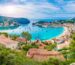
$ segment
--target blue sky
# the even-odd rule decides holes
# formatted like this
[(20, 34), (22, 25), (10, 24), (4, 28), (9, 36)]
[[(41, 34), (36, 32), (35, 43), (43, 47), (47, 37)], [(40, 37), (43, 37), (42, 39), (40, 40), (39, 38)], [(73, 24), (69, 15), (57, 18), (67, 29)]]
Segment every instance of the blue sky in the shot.
[[(18, 17), (33, 18), (54, 18), (61, 17), (59, 18), (66, 17), (75, 17), (75, 0), (0, 0), (0, 15), (9, 16), (14, 17)], [(10, 12), (10, 11), (14, 9), (14, 12)]]

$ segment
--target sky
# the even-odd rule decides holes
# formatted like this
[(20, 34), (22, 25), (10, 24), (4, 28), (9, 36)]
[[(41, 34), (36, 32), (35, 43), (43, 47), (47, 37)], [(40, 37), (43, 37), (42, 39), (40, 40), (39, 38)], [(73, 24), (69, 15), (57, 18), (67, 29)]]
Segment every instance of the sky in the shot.
[(36, 17), (36, 19), (51, 18), (66, 18), (71, 17), (69, 18), (75, 17), (75, 0), (0, 0), (0, 15), (4, 16), (15, 17), (22, 17), (26, 18), (35, 19)]

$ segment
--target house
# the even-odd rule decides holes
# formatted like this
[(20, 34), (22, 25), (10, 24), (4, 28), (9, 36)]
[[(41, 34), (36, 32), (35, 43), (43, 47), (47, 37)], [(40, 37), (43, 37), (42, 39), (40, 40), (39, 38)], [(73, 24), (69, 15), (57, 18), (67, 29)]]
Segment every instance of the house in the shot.
[(10, 38), (5, 37), (4, 35), (0, 35), (0, 44), (1, 44), (8, 48), (15, 49), (17, 48), (18, 44), (18, 42), (10, 39)]
[(44, 60), (48, 60), (51, 56), (52, 59), (52, 57), (57, 58), (61, 60), (65, 60), (64, 57), (60, 52), (56, 51), (49, 51), (45, 49), (39, 49), (34, 48), (30, 49), (27, 53), (27, 57), (32, 58), (36, 60), (37, 58), (38, 61), (42, 60), (40, 61)]
[(21, 42), (26, 42), (28, 40), (24, 38), (17, 38), (16, 41)]
[(57, 49), (61, 49), (64, 48), (69, 47), (70, 41), (65, 41), (64, 43), (60, 44), (57, 45)]

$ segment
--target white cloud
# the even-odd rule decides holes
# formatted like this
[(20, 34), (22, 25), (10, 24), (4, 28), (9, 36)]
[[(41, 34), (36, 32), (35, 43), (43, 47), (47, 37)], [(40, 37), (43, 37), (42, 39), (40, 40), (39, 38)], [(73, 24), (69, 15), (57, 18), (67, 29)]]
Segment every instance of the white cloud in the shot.
[(56, 2), (60, 4), (60, 3), (64, 3), (64, 0), (55, 0), (55, 2)]
[[(11, 17), (9, 16), (14, 17), (19, 17), (32, 18), (49, 18), (62, 17), (75, 17), (75, 3), (73, 2), (69, 2), (63, 5), (61, 9), (60, 6), (56, 6), (53, 4), (47, 2), (47, 0), (36, 0), (38, 1), (32, 0), (12, 0), (13, 3), (23, 3), (24, 1), (24, 3), (22, 6), (21, 4), (19, 5), (20, 4), (15, 5), (13, 4), (11, 5), (13, 9), (11, 10), (15, 9), (14, 10), (13, 14), (11, 11), (10, 13), (8, 12), (11, 8), (7, 10), (5, 10), (5, 7), (10, 6), (10, 4), (8, 5), (0, 5), (0, 15), (8, 16)], [(59, 4), (63, 4), (64, 2), (64, 0), (59, 0), (61, 1), (56, 0)], [(63, 8), (63, 12), (62, 10)]]
[(17, 4), (21, 4), (32, 3), (40, 3), (47, 2), (47, 0), (6, 0), (6, 3)]
[[(0, 15), (10, 16), (15, 17), (20, 17), (33, 18), (46, 18), (50, 16), (50, 14), (57, 12), (61, 9), (51, 4), (47, 3), (43, 3), (39, 5), (40, 4), (35, 4), (37, 5), (30, 3), (24, 5), (11, 5), (12, 6), (13, 6), (14, 12), (12, 13), (13, 12), (9, 13), (10, 9), (5, 10), (6, 7), (9, 6), (10, 6), (10, 5), (4, 5), (0, 5)], [(11, 8), (12, 8), (13, 7), (11, 7)]]
[(68, 2), (70, 3), (66, 3), (68, 4), (64, 6), (64, 9), (66, 13), (75, 13), (75, 3), (73, 2)]

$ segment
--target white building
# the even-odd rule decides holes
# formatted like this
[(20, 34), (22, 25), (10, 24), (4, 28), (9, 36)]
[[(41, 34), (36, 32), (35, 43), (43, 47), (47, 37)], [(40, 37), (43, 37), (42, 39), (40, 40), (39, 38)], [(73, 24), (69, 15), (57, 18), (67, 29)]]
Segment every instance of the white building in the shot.
[(18, 44), (18, 42), (10, 39), (10, 38), (5, 37), (4, 35), (0, 35), (0, 44), (1, 44), (8, 48), (15, 49), (17, 48)]

